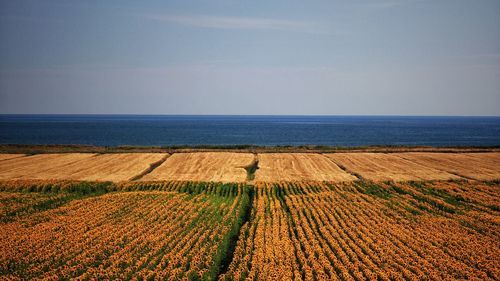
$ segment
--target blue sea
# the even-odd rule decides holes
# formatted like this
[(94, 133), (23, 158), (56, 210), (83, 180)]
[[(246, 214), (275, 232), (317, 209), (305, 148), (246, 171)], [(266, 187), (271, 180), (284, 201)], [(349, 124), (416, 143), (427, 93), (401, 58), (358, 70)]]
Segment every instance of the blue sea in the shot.
[(500, 146), (500, 117), (430, 117), (374, 116), (180, 116), (164, 115), (160, 116), (146, 115), (0, 115), (0, 143), (7, 144), (82, 144), (104, 146), (131, 145), (146, 146), (203, 145), (237, 145), (246, 144), (272, 146), (279, 145), (321, 145), (344, 146), (390, 145), (460, 146)]

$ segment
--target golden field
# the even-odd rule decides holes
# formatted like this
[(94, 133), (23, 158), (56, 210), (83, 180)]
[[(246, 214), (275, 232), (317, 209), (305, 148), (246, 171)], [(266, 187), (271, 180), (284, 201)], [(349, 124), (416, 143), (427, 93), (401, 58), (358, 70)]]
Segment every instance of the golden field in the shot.
[(489, 280), (500, 280), (500, 208), (499, 153), (445, 153), (423, 152), (379, 153), (247, 153), (192, 152), (188, 153), (133, 153), (103, 154), (81, 153), (0, 156), (0, 279), (14, 280), (41, 279), (113, 280), (120, 279), (149, 280)]
[(142, 180), (150, 181), (155, 180), (199, 181), (228, 182), (242, 182), (246, 180), (247, 174), (244, 168), (252, 163), (254, 159), (254, 155), (249, 153), (213, 152), (199, 152), (197, 153), (180, 153), (174, 154), (170, 157), (161, 165), (150, 173), (142, 178)]

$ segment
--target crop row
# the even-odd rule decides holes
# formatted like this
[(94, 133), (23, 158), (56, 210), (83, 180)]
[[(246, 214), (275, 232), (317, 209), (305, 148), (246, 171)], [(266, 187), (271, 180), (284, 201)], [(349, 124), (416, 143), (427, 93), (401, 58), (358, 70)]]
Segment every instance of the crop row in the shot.
[[(69, 278), (90, 279), (129, 279), (133, 277), (147, 279), (214, 279), (228, 262), (226, 255), (237, 237), (249, 204), (250, 200), (247, 187), (235, 185), (216, 186), (206, 185), (204, 193), (191, 193), (186, 183), (183, 187), (184, 192), (168, 192), (160, 191), (111, 193), (72, 201), (56, 208), (19, 217), (12, 221), (2, 224), (0, 234), (0, 275), (8, 279), (65, 279)], [(212, 195), (207, 195), (206, 190), (213, 188)], [(21, 202), (29, 205), (29, 200)], [(11, 200), (7, 194), (5, 200)]]
[[(257, 186), (250, 221), (243, 226), (233, 260), (223, 278), (237, 280), (252, 279), (347, 280), (387, 280), (398, 279), (417, 280), (468, 279), (497, 280), (500, 276), (500, 267), (498, 261), (500, 254), (500, 243), (498, 229), (498, 209), (482, 207), (473, 201), (489, 196), (498, 198), (498, 186), (492, 186), (462, 182), (413, 183), (399, 184), (388, 183), (380, 185), (364, 182), (346, 185), (291, 183), (271, 185), (263, 183)], [(468, 196), (462, 196), (461, 188), (467, 190)]]
[(500, 280), (500, 229), (498, 221), (500, 209), (498, 182), (440, 181), (431, 182), (375, 183), (367, 181), (339, 184), (316, 182), (257, 183), (253, 186), (238, 184), (179, 182), (92, 183), (76, 182), (1, 182), (0, 190), (22, 193), (0, 192), (0, 276), (10, 279), (23, 278), (137, 279), (306, 280), (376, 280), (469, 279)]

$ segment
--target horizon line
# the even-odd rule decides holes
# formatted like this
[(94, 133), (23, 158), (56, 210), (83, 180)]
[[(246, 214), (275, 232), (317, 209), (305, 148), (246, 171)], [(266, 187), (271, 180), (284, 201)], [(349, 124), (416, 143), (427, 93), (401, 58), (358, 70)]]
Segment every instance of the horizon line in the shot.
[(139, 114), (131, 113), (133, 114), (125, 113), (0, 113), (0, 116), (177, 116), (181, 117), (183, 116), (190, 117), (188, 116), (211, 117), (274, 117), (500, 117), (500, 115), (410, 115), (388, 114)]

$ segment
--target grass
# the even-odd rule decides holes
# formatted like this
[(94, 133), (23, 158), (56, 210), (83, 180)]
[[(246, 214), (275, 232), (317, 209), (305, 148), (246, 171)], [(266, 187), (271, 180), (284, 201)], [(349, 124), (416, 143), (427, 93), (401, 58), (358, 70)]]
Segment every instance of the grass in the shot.
[(372, 182), (366, 181), (357, 181), (354, 186), (360, 192), (369, 195), (378, 197), (386, 200), (392, 197), (392, 195), (388, 190), (383, 187)]
[(253, 188), (249, 186), (244, 186), (242, 189), (242, 193), (239, 205), (237, 217), (230, 230), (220, 243), (214, 259), (214, 263), (209, 270), (208, 279), (211, 280), (215, 280), (222, 274), (226, 272), (233, 258), (235, 249), (240, 233), (241, 227), (249, 220), (251, 212), (253, 196)]

